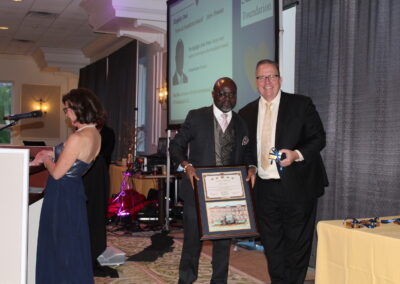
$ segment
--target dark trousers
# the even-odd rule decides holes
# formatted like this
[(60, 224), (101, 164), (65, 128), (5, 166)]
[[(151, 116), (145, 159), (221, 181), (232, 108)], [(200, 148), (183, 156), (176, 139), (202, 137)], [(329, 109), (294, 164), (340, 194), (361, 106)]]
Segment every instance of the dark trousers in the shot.
[(264, 180), (258, 177), (255, 186), (255, 204), (256, 216), (260, 232), (262, 242), (267, 259), (269, 272), (271, 279), (271, 284), (303, 284), (305, 279), (309, 262), (311, 251), (314, 232), (317, 202), (316, 198), (311, 200), (301, 201), (290, 201), (287, 197), (287, 191), (279, 180)]
[(106, 232), (107, 209), (108, 205), (109, 187), (110, 182), (109, 177), (108, 166), (103, 156), (99, 155), (92, 166), (83, 177), (83, 181), (85, 189), (85, 193), (87, 198), (87, 212), (90, 236), (92, 261), (94, 269), (99, 266), (97, 259), (98, 256), (102, 254), (107, 247)]
[[(202, 245), (202, 241), (200, 241), (198, 226), (198, 221), (194, 201), (194, 193), (192, 197), (186, 197), (184, 201), (183, 221), (184, 229), (184, 240), (179, 269), (179, 284), (187, 284), (192, 283), (198, 278), (198, 266)], [(231, 239), (225, 239), (223, 240), (213, 240), (212, 259), (212, 267), (213, 271), (210, 283), (215, 284), (227, 284), (229, 260)], [(193, 190), (188, 188), (185, 190)]]

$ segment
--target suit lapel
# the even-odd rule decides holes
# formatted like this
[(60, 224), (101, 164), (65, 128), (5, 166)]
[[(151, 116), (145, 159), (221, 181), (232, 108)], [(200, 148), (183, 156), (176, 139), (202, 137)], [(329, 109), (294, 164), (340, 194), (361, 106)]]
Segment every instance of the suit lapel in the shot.
[(250, 134), (251, 133), (257, 133), (258, 119), (259, 103), (259, 99), (253, 101), (250, 106), (248, 110), (248, 114), (246, 116), (248, 117), (248, 121), (250, 122), (248, 125)]
[(257, 100), (253, 102), (251, 107), (249, 115), (251, 123), (248, 125), (249, 129), (249, 133), (252, 134), (252, 137), (249, 137), (252, 144), (253, 142), (254, 144), (253, 148), (254, 146), (257, 150), (257, 136), (258, 122), (259, 102), (260, 99), (257, 99)]
[(282, 133), (285, 131), (285, 123), (284, 118), (288, 117), (287, 116), (288, 107), (287, 100), (287, 96), (288, 95), (283, 92), (282, 91), (281, 96), (276, 126), (275, 141), (275, 147), (277, 147), (277, 149), (280, 149)]
[(241, 129), (238, 128), (238, 115), (236, 113), (232, 112), (232, 118), (230, 123), (232, 123), (232, 126), (235, 132), (235, 135), (236, 145), (241, 145), (242, 133)]
[(209, 133), (209, 135), (205, 135), (204, 140), (206, 144), (204, 146), (209, 148), (210, 151), (207, 152), (213, 157), (211, 158), (215, 159), (215, 144), (214, 125), (214, 121), (213, 106), (211, 106), (205, 109), (206, 116), (205, 114), (204, 118), (205, 117), (204, 125), (205, 129), (205, 133)]

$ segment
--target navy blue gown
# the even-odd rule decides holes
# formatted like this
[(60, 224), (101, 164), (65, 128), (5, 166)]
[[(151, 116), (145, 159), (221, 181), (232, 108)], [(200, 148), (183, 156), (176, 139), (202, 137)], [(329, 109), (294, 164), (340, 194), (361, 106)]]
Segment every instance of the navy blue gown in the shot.
[[(87, 218), (86, 199), (84, 188), (81, 176), (91, 167), (92, 163), (88, 164), (80, 160), (76, 160), (73, 165), (65, 175), (56, 181), (50, 174), (45, 190), (43, 204), (41, 212), (38, 239), (36, 273), (36, 283), (39, 284), (69, 284), (73, 283), (80, 284), (87, 284), (94, 283), (91, 256), (90, 251), (89, 230)], [(55, 147), (55, 160), (57, 160), (64, 147), (62, 143)]]

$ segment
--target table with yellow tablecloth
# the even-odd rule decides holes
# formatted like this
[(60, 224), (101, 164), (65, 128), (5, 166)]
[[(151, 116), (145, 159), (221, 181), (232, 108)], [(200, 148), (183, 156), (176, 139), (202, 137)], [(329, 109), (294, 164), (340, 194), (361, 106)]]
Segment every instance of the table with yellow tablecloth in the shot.
[[(123, 179), (123, 172), (127, 171), (127, 166), (122, 166), (111, 164), (109, 169), (110, 177), (110, 195), (119, 193), (121, 188), (121, 184)], [(150, 189), (159, 189), (159, 184), (157, 178), (139, 178), (131, 177), (136, 191), (143, 194), (146, 198)]]
[[(400, 271), (399, 267), (400, 259), (400, 225), (394, 223), (382, 224), (372, 229), (364, 227), (362, 228), (345, 228), (342, 220), (334, 220), (332, 221), (320, 221), (317, 225), (318, 242), (317, 247), (316, 278), (316, 284), (369, 284), (391, 284), (400, 283)], [(383, 217), (380, 219), (390, 219), (399, 217)]]

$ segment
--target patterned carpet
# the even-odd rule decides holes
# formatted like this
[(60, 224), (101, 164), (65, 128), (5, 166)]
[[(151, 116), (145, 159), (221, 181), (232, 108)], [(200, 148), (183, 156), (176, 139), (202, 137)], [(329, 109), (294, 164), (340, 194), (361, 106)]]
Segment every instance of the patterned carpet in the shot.
[[(136, 259), (143, 254), (143, 250), (148, 250), (152, 243), (150, 237), (156, 233), (152, 232), (134, 234), (128, 234), (122, 232), (118, 233), (108, 233), (108, 245), (119, 249), (126, 253), (127, 260), (122, 266), (116, 267), (120, 278), (95, 278), (95, 283), (98, 284), (110, 283), (115, 284), (133, 284), (162, 283), (177, 283), (178, 279), (178, 268), (182, 246), (180, 240), (174, 240), (171, 247), (154, 257), (155, 261), (130, 261), (129, 258)], [(229, 273), (228, 283), (233, 284), (240, 284), (263, 283), (258, 280), (250, 276), (245, 273), (231, 267)], [(194, 283), (209, 283), (211, 278), (211, 258), (202, 253), (199, 266), (199, 279)]]

